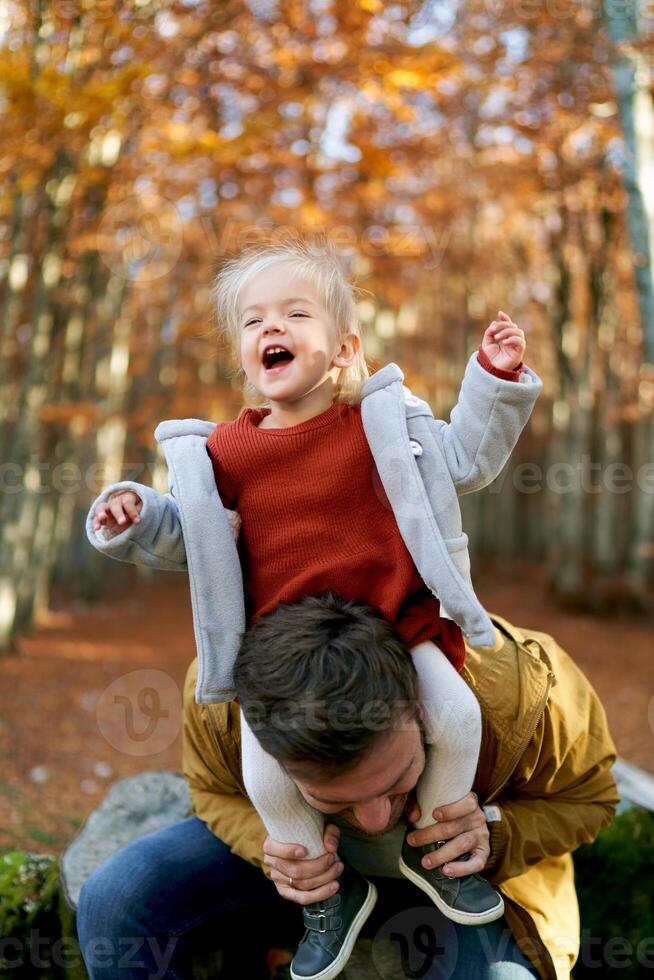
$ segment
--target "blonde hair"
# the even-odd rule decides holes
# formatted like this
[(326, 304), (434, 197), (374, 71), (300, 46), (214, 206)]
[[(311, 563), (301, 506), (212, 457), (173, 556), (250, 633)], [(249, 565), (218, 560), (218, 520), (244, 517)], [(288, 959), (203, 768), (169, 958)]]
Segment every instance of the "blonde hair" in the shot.
[[(332, 318), (340, 338), (351, 332), (361, 339), (361, 330), (356, 307), (356, 293), (369, 291), (361, 289), (348, 280), (334, 245), (326, 236), (310, 239), (297, 236), (283, 241), (265, 240), (244, 247), (238, 255), (222, 263), (215, 277), (212, 290), (218, 332), (225, 340), (231, 352), (238, 373), (243, 375), (243, 390), (250, 401), (262, 400), (260, 394), (245, 376), (240, 363), (240, 340), (241, 326), (238, 313), (238, 301), (242, 288), (260, 272), (282, 262), (291, 263), (293, 271), (307, 277), (313, 284), (323, 306)], [(362, 346), (350, 366), (341, 369), (338, 376), (335, 401), (342, 401), (354, 404), (360, 400), (362, 384), (369, 374)]]

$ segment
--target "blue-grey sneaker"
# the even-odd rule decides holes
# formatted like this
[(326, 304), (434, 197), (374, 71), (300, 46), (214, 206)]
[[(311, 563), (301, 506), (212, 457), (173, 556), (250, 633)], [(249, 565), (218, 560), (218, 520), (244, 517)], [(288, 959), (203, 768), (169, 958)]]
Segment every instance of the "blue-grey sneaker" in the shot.
[(324, 901), (306, 906), (303, 910), (304, 922), (306, 930), (291, 964), (291, 980), (331, 980), (344, 969), (349, 959), (360, 931), (373, 909), (377, 899), (376, 886), (347, 865), (339, 878), (339, 890), (332, 896)]
[[(421, 846), (410, 846), (405, 836), (399, 866), (402, 873), (419, 888), (428, 895), (437, 907), (448, 919), (463, 925), (482, 925), (500, 918), (504, 912), (504, 903), (501, 895), (481, 875), (471, 874), (464, 877), (451, 879), (446, 876), (440, 867), (427, 869), (422, 866), (421, 861), (425, 855), (438, 849), (447, 842), (441, 841), (434, 844)], [(455, 860), (466, 860), (470, 854), (464, 854)]]

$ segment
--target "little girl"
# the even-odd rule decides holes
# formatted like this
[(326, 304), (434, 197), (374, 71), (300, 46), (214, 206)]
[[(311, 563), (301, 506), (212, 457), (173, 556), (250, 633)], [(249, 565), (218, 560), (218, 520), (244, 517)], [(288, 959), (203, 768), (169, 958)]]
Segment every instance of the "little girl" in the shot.
[[(434, 808), (460, 800), (471, 790), (480, 748), (481, 720), (477, 699), (459, 674), (466, 654), (462, 632), (454, 621), (442, 615), (438, 599), (421, 580), (379, 482), (363, 427), (359, 402), (361, 384), (368, 375), (356, 314), (354, 288), (346, 279), (332, 245), (297, 241), (253, 246), (222, 265), (214, 289), (219, 324), (237, 356), (249, 393), (257, 396), (260, 405), (244, 409), (235, 421), (218, 424), (206, 442), (223, 506), (239, 512), (242, 522), (239, 545), (249, 625), (278, 605), (327, 590), (374, 605), (390, 621), (412, 655), (418, 673), (428, 751), (426, 765), (416, 790), (421, 813), (418, 828), (432, 825)], [(305, 846), (308, 860), (323, 855), (323, 815), (309, 806), (280, 765), (263, 751), (242, 715), (242, 772), (248, 794), (273, 840)], [(339, 882), (337, 927), (320, 929), (309, 927), (292, 963), (293, 980), (329, 980), (344, 968), (358, 933), (375, 903), (375, 889), (348, 867)], [(462, 924), (482, 924), (503, 914), (503, 899), (481, 875), (448, 880), (439, 869), (426, 869), (405, 844), (399, 869), (434, 901), (443, 914)], [(504, 313), (486, 331), (477, 357), (483, 369), (506, 380), (519, 381), (526, 344), (523, 333)], [(305, 908), (305, 916), (325, 919), (325, 902)], [(106, 510), (98, 509), (98, 526), (106, 520)]]

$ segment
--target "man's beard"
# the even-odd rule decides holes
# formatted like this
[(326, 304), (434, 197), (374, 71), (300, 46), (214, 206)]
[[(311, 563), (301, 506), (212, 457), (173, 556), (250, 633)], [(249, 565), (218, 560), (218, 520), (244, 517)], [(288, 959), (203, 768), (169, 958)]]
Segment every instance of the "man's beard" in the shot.
[(348, 809), (339, 813), (339, 817), (357, 830), (369, 837), (377, 837), (382, 836), (394, 828), (402, 817), (410, 794), (406, 793), (397, 797), (393, 804), (389, 821), (386, 827), (382, 831), (371, 832), (362, 827), (356, 819), (352, 810)]

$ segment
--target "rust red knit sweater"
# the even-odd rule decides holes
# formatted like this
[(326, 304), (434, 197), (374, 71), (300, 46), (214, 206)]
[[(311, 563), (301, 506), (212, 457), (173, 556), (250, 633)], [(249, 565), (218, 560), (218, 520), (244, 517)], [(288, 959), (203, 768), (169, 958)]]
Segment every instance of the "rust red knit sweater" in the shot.
[[(269, 409), (245, 408), (235, 421), (219, 423), (206, 441), (223, 504), (239, 511), (242, 521), (239, 549), (243, 567), (248, 626), (280, 604), (329, 589), (345, 597), (363, 601), (378, 609), (409, 648), (429, 638), (440, 645), (457, 670), (464, 664), (465, 647), (459, 626), (440, 616), (439, 601), (424, 584), (400, 535), (392, 510), (381, 485), (363, 429), (359, 406), (336, 403), (323, 413), (301, 424), (281, 429), (264, 429), (256, 427)], [(484, 356), (480, 350), (479, 361), (488, 369)], [(517, 378), (520, 368), (511, 374)]]

